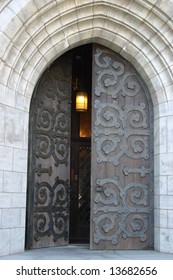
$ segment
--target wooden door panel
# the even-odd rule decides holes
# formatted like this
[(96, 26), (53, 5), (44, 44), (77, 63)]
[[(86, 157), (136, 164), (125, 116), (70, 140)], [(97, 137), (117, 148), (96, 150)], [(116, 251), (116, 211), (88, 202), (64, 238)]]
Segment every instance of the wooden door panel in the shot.
[(70, 106), (71, 94), (71, 58), (67, 55), (59, 59), (48, 69), (44, 72), (40, 81), (36, 89), (32, 100), (30, 112), (30, 124), (29, 155), (28, 172), (29, 170), (28, 183), (27, 242), (27, 248), (36, 248), (63, 245), (68, 244), (69, 226), (69, 199), (70, 145), (70, 140), (71, 110)]
[(92, 188), (91, 195), (91, 248), (96, 249), (145, 249), (153, 247), (153, 160), (152, 125), (153, 117), (151, 101), (147, 89), (139, 76), (129, 63), (120, 56), (105, 48), (95, 45), (93, 49), (93, 74), (92, 115), (92, 159), (91, 168), (92, 172), (91, 179)]

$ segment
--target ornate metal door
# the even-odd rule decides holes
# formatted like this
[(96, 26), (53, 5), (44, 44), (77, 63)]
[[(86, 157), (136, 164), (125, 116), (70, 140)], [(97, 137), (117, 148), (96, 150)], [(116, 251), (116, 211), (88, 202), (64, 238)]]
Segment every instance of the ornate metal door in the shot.
[(147, 89), (139, 76), (129, 63), (118, 55), (109, 50), (99, 46), (95, 46), (93, 53), (93, 101), (92, 116), (93, 130), (92, 141), (91, 186), (92, 190), (91, 195), (91, 249), (147, 249), (153, 247), (153, 149), (152, 136), (153, 132), (152, 125), (153, 119), (152, 104)]
[(69, 226), (69, 180), (70, 166), (69, 162), (70, 158), (70, 141), (71, 111), (70, 107), (71, 93), (71, 61), (70, 56), (65, 55), (50, 66), (43, 74), (32, 99), (30, 111), (30, 126), (29, 131), (30, 135), (29, 142), (28, 187), (28, 202), (26, 244), (26, 248), (36, 248), (63, 245), (68, 244)]

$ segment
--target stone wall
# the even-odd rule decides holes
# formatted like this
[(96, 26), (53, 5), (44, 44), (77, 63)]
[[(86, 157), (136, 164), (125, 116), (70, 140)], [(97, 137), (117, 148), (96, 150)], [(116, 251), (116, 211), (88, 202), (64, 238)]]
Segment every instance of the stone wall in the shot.
[(37, 81), (45, 69), (54, 60), (68, 50), (85, 43), (94, 42), (104, 45), (119, 53), (130, 61), (143, 78), (148, 88), (152, 98), (154, 109), (154, 127), (155, 189), (155, 249), (164, 252), (173, 252), (173, 124), (173, 17), (173, 2), (169, 0), (72, 0), (8, 0), (0, 2), (0, 140), (0, 255), (24, 251), (25, 229), (26, 194), (27, 169), (28, 124), (30, 100)]

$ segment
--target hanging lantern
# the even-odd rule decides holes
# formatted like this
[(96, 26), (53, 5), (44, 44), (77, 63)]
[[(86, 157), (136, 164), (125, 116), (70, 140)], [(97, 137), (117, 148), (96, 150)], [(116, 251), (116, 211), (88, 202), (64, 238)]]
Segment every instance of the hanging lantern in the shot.
[(81, 90), (81, 91), (76, 92), (76, 111), (79, 112), (87, 112), (88, 106), (88, 96), (86, 91)]

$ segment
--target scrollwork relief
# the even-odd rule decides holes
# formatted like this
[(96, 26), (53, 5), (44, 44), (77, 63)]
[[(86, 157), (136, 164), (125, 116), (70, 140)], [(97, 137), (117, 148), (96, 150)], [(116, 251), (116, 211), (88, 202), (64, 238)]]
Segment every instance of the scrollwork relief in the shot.
[(115, 99), (121, 94), (124, 97), (128, 96), (129, 97), (133, 97), (139, 94), (140, 90), (140, 85), (137, 76), (128, 72), (125, 72), (125, 68), (122, 62), (117, 61), (113, 59), (109, 53), (104, 53), (101, 49), (97, 49), (96, 51), (95, 58), (95, 62), (98, 68), (97, 73), (97, 85), (95, 89), (95, 94), (96, 96), (100, 96), (102, 94), (113, 96), (111, 97)]
[(119, 159), (124, 155), (130, 158), (142, 158), (149, 159), (149, 150), (148, 146), (149, 138), (146, 136), (150, 134), (146, 119), (145, 106), (142, 102), (137, 106), (133, 106), (127, 105), (121, 108), (116, 100), (111, 103), (102, 103), (98, 100), (96, 100), (94, 106), (96, 109), (96, 118), (94, 124), (95, 125), (94, 130), (97, 154), (97, 162), (111, 162), (115, 165), (119, 164)]
[(142, 242), (146, 240), (147, 236), (146, 234), (148, 227), (150, 209), (149, 200), (149, 188), (146, 184), (132, 182), (123, 187), (120, 184), (119, 178), (117, 176), (112, 178), (98, 179), (95, 183), (101, 187), (102, 187), (102, 192), (97, 192), (94, 199), (93, 210), (95, 216), (93, 220), (95, 224), (95, 228), (94, 241), (97, 245), (101, 240), (110, 240), (113, 244), (117, 244), (120, 237), (125, 239), (128, 237), (138, 237)]
[(53, 186), (46, 182), (36, 183), (35, 199), (34, 216), (34, 238), (37, 242), (41, 237), (48, 236), (52, 236), (55, 243), (58, 238), (66, 236), (65, 238), (68, 238), (67, 231), (68, 214), (69, 198), (69, 180), (61, 180), (57, 177)]
[(45, 159), (50, 157), (51, 156), (54, 158), (55, 162), (55, 166), (58, 166), (59, 164), (63, 164), (67, 165), (68, 158), (69, 152), (70, 130), (70, 118), (69, 113), (68, 113), (64, 110), (58, 110), (57, 112), (52, 110), (52, 115), (45, 109), (42, 110), (42, 114), (41, 115), (38, 119), (36, 131), (36, 145), (37, 147), (36, 152), (36, 156)]

